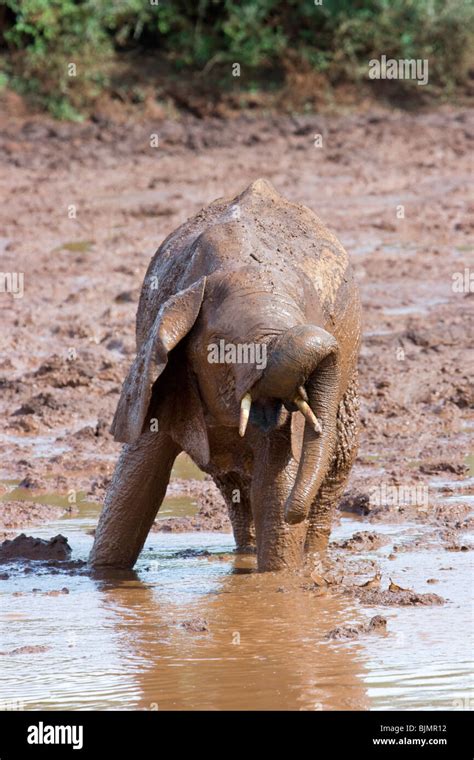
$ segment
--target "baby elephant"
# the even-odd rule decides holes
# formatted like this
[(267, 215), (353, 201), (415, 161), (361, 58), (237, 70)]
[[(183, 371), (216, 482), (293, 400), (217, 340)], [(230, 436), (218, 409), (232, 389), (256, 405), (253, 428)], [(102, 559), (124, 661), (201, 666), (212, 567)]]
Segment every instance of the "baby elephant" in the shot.
[(164, 498), (175, 458), (182, 450), (215, 481), (227, 504), (238, 551), (256, 551), (260, 572), (300, 567), (306, 557), (326, 550), (333, 512), (342, 493), (356, 453), (358, 408), (357, 361), (360, 338), (360, 302), (347, 254), (333, 235), (308, 208), (288, 202), (266, 180), (258, 179), (232, 201), (218, 199), (170, 235), (159, 248), (146, 272), (137, 313), (137, 355), (124, 384), (112, 428), (116, 440), (126, 442), (107, 494), (90, 559), (92, 566), (133, 567)]

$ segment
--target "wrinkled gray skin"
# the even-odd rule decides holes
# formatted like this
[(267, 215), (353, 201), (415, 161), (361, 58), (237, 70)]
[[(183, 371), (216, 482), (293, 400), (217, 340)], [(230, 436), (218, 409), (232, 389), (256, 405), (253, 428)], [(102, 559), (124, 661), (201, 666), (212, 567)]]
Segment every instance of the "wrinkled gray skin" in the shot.
[[(258, 180), (232, 201), (217, 200), (167, 238), (151, 261), (143, 285), (137, 315), (137, 357), (124, 384), (112, 428), (116, 439), (125, 442), (101, 515), (90, 559), (92, 566), (133, 567), (165, 495), (175, 457), (183, 450), (217, 483), (227, 503), (238, 551), (256, 550), (259, 571), (300, 567), (305, 557), (321, 553), (327, 546), (333, 510), (341, 495), (356, 452), (358, 407), (356, 366), (360, 337), (360, 307), (357, 289), (345, 250), (309, 209), (285, 201), (266, 180)], [(266, 343), (268, 364), (262, 369), (251, 363), (210, 363), (208, 347), (222, 339), (231, 344)], [(301, 387), (322, 428), (319, 434), (305, 419), (293, 401)], [(249, 392), (253, 403), (245, 436), (239, 436), (240, 399)]]

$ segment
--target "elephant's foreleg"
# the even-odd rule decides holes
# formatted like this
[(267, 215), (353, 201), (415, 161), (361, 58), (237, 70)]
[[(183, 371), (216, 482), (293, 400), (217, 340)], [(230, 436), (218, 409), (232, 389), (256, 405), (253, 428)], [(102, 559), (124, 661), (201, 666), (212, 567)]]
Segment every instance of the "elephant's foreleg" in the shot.
[(224, 475), (217, 475), (213, 476), (215, 482), (222, 494), (227, 504), (229, 515), (232, 525), (237, 552), (244, 553), (254, 551), (256, 546), (255, 529), (251, 508), (250, 499), (250, 484), (241, 476), (235, 472), (231, 472)]
[(89, 560), (92, 566), (109, 566), (123, 568), (132, 568), (142, 548), (165, 494), (174, 460), (180, 451), (179, 447), (166, 433), (146, 431), (135, 443), (125, 445), (120, 456), (112, 481), (109, 487), (97, 529), (94, 543)]
[(319, 553), (325, 550), (328, 544), (335, 509), (343, 493), (354, 461), (357, 453), (358, 435), (358, 423), (359, 403), (358, 398), (357, 375), (355, 375), (339, 406), (337, 420), (337, 441), (334, 459), (330, 470), (324, 481), (310, 510), (308, 530), (305, 545), (305, 553), (310, 554)]

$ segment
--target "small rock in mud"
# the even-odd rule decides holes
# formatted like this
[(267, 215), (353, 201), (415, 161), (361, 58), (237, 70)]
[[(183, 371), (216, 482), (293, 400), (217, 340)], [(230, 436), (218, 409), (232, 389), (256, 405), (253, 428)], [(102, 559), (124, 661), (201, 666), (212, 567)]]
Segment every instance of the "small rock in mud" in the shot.
[(87, 561), (78, 559), (76, 560), (59, 560), (53, 559), (48, 562), (48, 571), (52, 574), (56, 574), (65, 573), (71, 575), (82, 574), (80, 575), (88, 574), (90, 571)]
[(97, 422), (94, 426), (88, 425), (80, 429), (73, 434), (74, 438), (79, 439), (92, 439), (109, 435), (109, 425), (103, 419), (99, 418)]
[(138, 299), (138, 293), (134, 291), (128, 290), (130, 291), (123, 291), (118, 294), (114, 299), (116, 303), (135, 303)]
[(430, 578), (425, 582), (428, 584), (435, 584), (439, 582), (438, 579), (434, 578)]
[(30, 399), (24, 403), (17, 409), (13, 412), (13, 416), (34, 415), (43, 416), (45, 408), (52, 410), (57, 410), (61, 408), (62, 404), (50, 393), (40, 393)]
[(91, 426), (88, 425), (80, 429), (73, 434), (75, 439), (92, 439), (96, 437), (95, 429)]
[(374, 532), (366, 531), (361, 531), (354, 534), (349, 538), (344, 540), (333, 542), (332, 546), (334, 547), (356, 552), (363, 551), (371, 551), (379, 548), (387, 542), (382, 536)]
[(45, 592), (44, 593), (45, 596), (55, 596), (66, 595), (70, 593), (68, 587), (64, 587), (58, 590), (53, 590)]
[(343, 497), (339, 504), (338, 508), (340, 511), (352, 513), (360, 515), (368, 515), (371, 510), (370, 498), (369, 494), (356, 491), (354, 492), (350, 492)]
[(324, 638), (328, 640), (350, 640), (357, 639), (361, 632), (360, 627), (342, 626), (338, 626), (330, 631)]
[(33, 476), (28, 473), (20, 482), (18, 485), (19, 488), (28, 489), (33, 489), (31, 490), (39, 491), (45, 487), (45, 481), (39, 478)]
[(380, 633), (386, 633), (387, 621), (384, 617), (377, 615), (372, 618), (367, 624), (361, 624), (353, 626), (339, 626), (331, 630), (324, 638), (327, 640), (351, 640), (356, 639), (365, 634)]
[(21, 654), (33, 654), (40, 653), (48, 651), (51, 648), (46, 646), (41, 645), (31, 646), (26, 645), (9, 651), (0, 651), (0, 656), (11, 656)]
[(183, 621), (180, 624), (181, 627), (188, 631), (193, 632), (206, 632), (210, 631), (208, 622), (205, 619), (197, 617), (189, 620)]
[(442, 472), (449, 472), (458, 475), (464, 475), (470, 468), (464, 463), (459, 463), (455, 464), (447, 462), (428, 462), (420, 465), (419, 470), (425, 474), (436, 474)]
[(69, 559), (72, 550), (66, 538), (60, 534), (48, 540), (33, 537), (21, 534), (12, 540), (5, 540), (0, 546), (0, 562), (6, 562), (19, 559), (38, 560), (64, 560)]
[(211, 556), (211, 552), (207, 550), (201, 550), (188, 548), (186, 549), (180, 550), (174, 553), (172, 557), (187, 559), (185, 558), (207, 557)]
[(32, 375), (36, 378), (43, 378), (51, 385), (56, 388), (61, 388), (85, 386), (89, 386), (91, 381), (94, 377), (94, 368), (83, 360), (79, 359), (72, 361), (66, 361), (58, 355), (53, 355), (38, 368)]

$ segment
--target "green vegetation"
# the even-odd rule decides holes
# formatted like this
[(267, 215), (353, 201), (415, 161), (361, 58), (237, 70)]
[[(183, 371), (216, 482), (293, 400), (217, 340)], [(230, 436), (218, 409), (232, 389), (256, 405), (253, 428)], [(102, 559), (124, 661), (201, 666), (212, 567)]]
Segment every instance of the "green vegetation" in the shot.
[[(143, 54), (153, 55), (181, 77), (209, 76), (216, 87), (233, 85), (230, 64), (238, 62), (247, 76), (238, 83), (244, 87), (275, 79), (275, 71), (283, 84), (289, 68), (301, 67), (321, 73), (330, 85), (366, 81), (368, 60), (384, 54), (389, 58), (428, 58), (430, 68), (430, 86), (436, 94), (442, 89), (449, 94), (466, 81), (469, 56), (473, 53), (474, 7), (469, 0), (326, 0), (320, 6), (309, 0), (158, 0), (98, 0), (4, 0), (0, 12), (0, 48), (3, 70), (0, 74), (0, 87), (6, 84), (36, 100), (59, 118), (80, 118), (82, 110), (109, 87), (114, 62), (132, 57), (136, 66)], [(71, 76), (70, 63), (76, 64), (77, 76)], [(403, 82), (400, 86), (413, 87), (413, 82)]]

